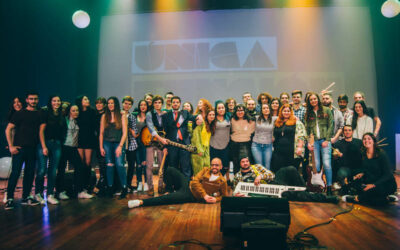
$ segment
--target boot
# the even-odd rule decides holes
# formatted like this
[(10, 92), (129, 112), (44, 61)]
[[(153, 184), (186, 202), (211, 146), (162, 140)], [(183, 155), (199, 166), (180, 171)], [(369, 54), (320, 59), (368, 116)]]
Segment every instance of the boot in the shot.
[(120, 196), (119, 197), (120, 200), (126, 198), (127, 194), (127, 187), (124, 187), (122, 191)]

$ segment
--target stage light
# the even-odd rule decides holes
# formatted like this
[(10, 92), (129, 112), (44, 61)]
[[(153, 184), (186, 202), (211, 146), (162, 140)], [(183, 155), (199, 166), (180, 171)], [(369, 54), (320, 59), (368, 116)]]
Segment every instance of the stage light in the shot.
[(390, 18), (394, 17), (400, 13), (400, 2), (397, 0), (388, 0), (384, 2), (381, 8), (382, 15), (388, 18)]
[(87, 27), (90, 23), (90, 17), (87, 12), (86, 12), (82, 10), (79, 10), (75, 12), (72, 17), (72, 21), (75, 26), (82, 29)]

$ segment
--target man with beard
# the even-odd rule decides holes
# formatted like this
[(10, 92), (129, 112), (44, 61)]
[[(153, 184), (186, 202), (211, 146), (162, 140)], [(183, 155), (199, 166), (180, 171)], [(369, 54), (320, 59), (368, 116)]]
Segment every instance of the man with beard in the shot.
[(292, 92), (292, 99), (293, 105), (292, 105), (295, 117), (296, 116), (304, 125), (304, 118), (306, 111), (305, 107), (301, 104), (302, 98), (302, 91), (300, 90), (295, 90), (293, 91)]
[(340, 140), (332, 145), (338, 150), (337, 159), (334, 160), (334, 170), (337, 174), (336, 180), (338, 181), (341, 186), (345, 185), (347, 183), (347, 179), (351, 178), (354, 174), (354, 170), (360, 166), (362, 162), (361, 153), (362, 141), (359, 139), (353, 137), (353, 130), (351, 125), (344, 125), (343, 131), (344, 139)]
[(227, 196), (227, 183), (220, 171), (222, 168), (222, 161), (218, 158), (214, 158), (211, 162), (210, 167), (206, 167), (196, 175), (192, 181), (190, 181), (180, 172), (175, 168), (168, 168), (166, 172), (164, 180), (166, 184), (166, 189), (173, 191), (165, 195), (143, 200), (131, 200), (127, 203), (129, 208), (133, 208), (141, 206), (149, 206), (186, 203), (199, 201), (211, 204), (218, 202), (222, 199), (222, 196)]
[[(172, 111), (168, 112), (162, 116), (162, 121), (163, 127), (166, 133), (166, 138), (171, 141), (186, 145), (188, 145), (191, 143), (189, 135), (188, 124), (192, 123), (193, 127), (195, 121), (197, 125), (201, 125), (203, 121), (200, 116), (194, 116), (190, 114), (187, 110), (180, 110), (181, 100), (179, 96), (175, 96), (171, 98), (172, 106)], [(180, 168), (183, 174), (188, 178), (190, 178), (192, 174), (192, 170), (190, 162), (191, 153), (184, 149), (178, 148), (174, 146), (168, 146), (167, 150), (168, 152), (168, 167)], [(168, 142), (161, 142), (167, 146)]]
[(331, 143), (335, 143), (339, 138), (339, 137), (342, 133), (342, 129), (344, 125), (344, 119), (342, 114), (337, 108), (333, 107), (332, 102), (332, 95), (329, 93), (324, 93), (322, 96), (322, 105), (330, 109), (332, 112), (334, 123), (334, 128), (333, 132), (334, 136), (331, 140)]
[(251, 98), (247, 100), (246, 107), (248, 111), (248, 114), (253, 118), (255, 118), (256, 114), (257, 114), (256, 109), (256, 104), (254, 99)]
[(347, 126), (347, 124), (351, 124), (351, 118), (353, 115), (353, 110), (347, 108), (348, 102), (348, 96), (345, 94), (340, 94), (338, 98), (338, 102), (339, 110), (340, 110), (342, 114), (344, 119), (344, 122)]
[[(26, 101), (27, 107), (23, 110), (16, 112), (11, 118), (8, 124), (5, 132), (10, 152), (12, 156), (12, 168), (7, 189), (7, 195), (8, 199), (5, 205), (6, 210), (14, 208), (14, 193), (18, 180), (20, 176), (23, 164), (25, 163), (23, 183), (23, 191), (21, 204), (26, 205), (39, 205), (38, 201), (30, 195), (34, 179), (36, 160), (36, 147), (39, 142), (39, 129), (42, 122), (37, 106), (39, 99), (39, 95), (35, 92), (28, 92), (26, 96)], [(15, 135), (13, 132), (15, 129)]]

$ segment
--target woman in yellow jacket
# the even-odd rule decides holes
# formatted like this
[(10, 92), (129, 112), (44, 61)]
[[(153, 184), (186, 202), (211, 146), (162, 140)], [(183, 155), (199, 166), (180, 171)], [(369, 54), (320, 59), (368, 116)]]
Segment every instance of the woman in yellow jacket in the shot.
[(206, 113), (206, 118), (203, 123), (195, 128), (192, 133), (191, 144), (197, 148), (197, 153), (191, 154), (191, 160), (193, 171), (194, 177), (198, 173), (205, 167), (210, 167), (210, 139), (212, 134), (215, 130), (215, 111), (212, 109)]

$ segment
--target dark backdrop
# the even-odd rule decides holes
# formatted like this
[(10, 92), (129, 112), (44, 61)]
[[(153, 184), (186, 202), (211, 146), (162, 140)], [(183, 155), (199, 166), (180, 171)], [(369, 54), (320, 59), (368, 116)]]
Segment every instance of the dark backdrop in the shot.
[[(6, 123), (6, 116), (10, 102), (14, 96), (22, 95), (28, 90), (32, 89), (38, 91), (41, 97), (40, 105), (45, 105), (50, 94), (57, 93), (61, 95), (63, 99), (72, 100), (79, 94), (86, 94), (93, 102), (97, 92), (97, 72), (100, 17), (108, 12), (114, 0), (15, 0), (0, 2), (0, 30), (1, 34), (0, 49), (1, 60), (0, 77), (1, 88), (0, 95), (0, 115), (1, 123), (0, 130), (3, 134), (0, 138), (0, 158), (8, 153), (5, 149), (6, 141), (3, 133)], [(381, 15), (380, 10), (383, 0), (375, 1), (362, 0), (350, 3), (368, 5), (371, 11), (378, 95), (379, 114), (383, 124), (380, 134), (381, 138), (387, 137), (389, 145), (386, 149), (393, 163), (395, 162), (395, 133), (400, 133), (400, 100), (397, 96), (399, 92), (400, 74), (400, 15), (389, 20)], [(201, 9), (205, 11), (211, 9), (258, 8), (273, 8), (287, 6), (287, 1), (263, 1), (249, 0), (225, 1), (209, 0), (191, 4), (180, 4), (177, 10)], [(90, 13), (91, 23), (88, 28), (81, 30), (72, 25), (71, 17), (74, 11), (82, 8)], [(133, 0), (136, 12), (151, 12), (156, 8), (155, 1), (147, 0)], [(321, 1), (320, 5), (346, 4), (350, 1)], [(129, 13), (134, 10), (126, 8), (113, 9), (113, 13)], [(167, 6), (155, 11), (171, 11)], [(306, 6), (315, 5), (319, 3), (307, 3)], [(195, 1), (176, 1), (182, 3)]]

